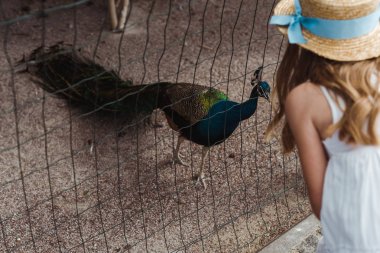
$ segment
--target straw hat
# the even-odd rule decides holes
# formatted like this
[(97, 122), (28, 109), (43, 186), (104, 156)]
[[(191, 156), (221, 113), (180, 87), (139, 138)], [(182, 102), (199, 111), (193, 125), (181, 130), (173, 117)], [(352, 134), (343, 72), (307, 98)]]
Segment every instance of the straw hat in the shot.
[[(307, 42), (303, 44), (298, 43), (300, 46), (326, 58), (338, 61), (359, 61), (380, 56), (380, 23), (378, 23), (375, 29), (365, 35), (348, 39), (333, 39), (320, 37), (312, 33), (303, 27), (302, 33)], [(368, 16), (379, 9), (380, 0), (300, 0), (300, 4), (302, 8), (302, 17), (308, 17), (335, 20), (350, 20)], [(295, 15), (295, 0), (280, 0), (274, 10), (274, 16)], [(288, 34), (288, 26), (278, 26), (280, 31), (284, 34)]]

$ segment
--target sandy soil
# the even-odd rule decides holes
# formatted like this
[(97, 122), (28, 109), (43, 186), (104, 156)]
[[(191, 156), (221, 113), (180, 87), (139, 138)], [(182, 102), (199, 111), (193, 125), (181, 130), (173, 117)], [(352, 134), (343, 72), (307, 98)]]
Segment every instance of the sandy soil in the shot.
[[(183, 145), (182, 152), (191, 164), (189, 168), (171, 164), (172, 151), (176, 140), (176, 133), (169, 128), (161, 112), (156, 113), (158, 121), (163, 123), (163, 128), (151, 128), (143, 124), (100, 114), (82, 115), (82, 111), (51, 95), (43, 93), (26, 74), (12, 74), (11, 67), (26, 54), (43, 43), (51, 45), (59, 41), (75, 44), (85, 54), (108, 68), (118, 71), (123, 78), (131, 78), (136, 83), (155, 82), (159, 80), (192, 82), (214, 86), (226, 92), (233, 101), (246, 100), (251, 88), (248, 82), (257, 66), (265, 65), (264, 78), (272, 84), (282, 45), (282, 36), (266, 25), (274, 3), (267, 0), (193, 0), (189, 1), (173, 0), (132, 0), (132, 10), (125, 32), (117, 35), (108, 31), (109, 24), (105, 2), (98, 0), (73, 9), (57, 11), (44, 18), (33, 17), (18, 21), (9, 26), (0, 26), (1, 46), (0, 57), (0, 252), (255, 252), (300, 221), (310, 213), (304, 185), (296, 155), (283, 156), (275, 138), (270, 144), (263, 141), (263, 133), (271, 117), (272, 105), (260, 99), (258, 111), (248, 120), (223, 144), (212, 149), (206, 165), (209, 186), (206, 191), (195, 186), (191, 176), (199, 169), (201, 148), (188, 142)], [(22, 16), (41, 8), (39, 1), (14, 0), (0, 2), (1, 20)], [(73, 2), (66, 0), (45, 0), (46, 8)]]

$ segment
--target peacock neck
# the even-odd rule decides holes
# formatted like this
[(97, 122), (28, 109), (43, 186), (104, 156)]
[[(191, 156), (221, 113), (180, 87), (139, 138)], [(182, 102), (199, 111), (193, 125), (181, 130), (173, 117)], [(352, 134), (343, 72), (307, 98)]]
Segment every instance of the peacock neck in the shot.
[(254, 94), (251, 94), (250, 98), (244, 102), (237, 105), (232, 109), (232, 118), (233, 116), (234, 120), (239, 121), (245, 120), (252, 116), (255, 112), (257, 107), (258, 100), (258, 96)]
[(241, 120), (245, 120), (252, 116), (256, 110), (258, 101), (258, 97), (254, 97), (256, 98), (251, 98), (244, 102), (240, 104), (241, 110)]

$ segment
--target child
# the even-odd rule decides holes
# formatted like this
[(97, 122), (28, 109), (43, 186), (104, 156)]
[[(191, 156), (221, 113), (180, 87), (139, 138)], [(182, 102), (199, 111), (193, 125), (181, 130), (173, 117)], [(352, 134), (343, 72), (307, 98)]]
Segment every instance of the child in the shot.
[(275, 117), (268, 127), (268, 134), (276, 128), (285, 116), (285, 123), (282, 130), (282, 141), (285, 152), (290, 152), (297, 146), (313, 212), (321, 220), (323, 237), (318, 246), (318, 252), (380, 252), (380, 126), (378, 121), (380, 110), (380, 81), (378, 83), (380, 66), (380, 0), (279, 0), (270, 23), (278, 26), (280, 31), (288, 36), (289, 44), (277, 73), (276, 88), (279, 104)]

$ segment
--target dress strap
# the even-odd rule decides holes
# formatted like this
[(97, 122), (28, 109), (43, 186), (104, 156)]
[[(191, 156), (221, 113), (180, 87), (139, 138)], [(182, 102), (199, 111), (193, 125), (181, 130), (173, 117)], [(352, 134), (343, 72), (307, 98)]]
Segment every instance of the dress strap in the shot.
[(331, 110), (332, 116), (332, 120), (333, 124), (338, 122), (340, 119), (342, 115), (342, 112), (337, 104), (337, 103), (332, 97), (329, 92), (327, 88), (323, 86), (320, 86), (321, 90), (325, 97), (328, 103)]

